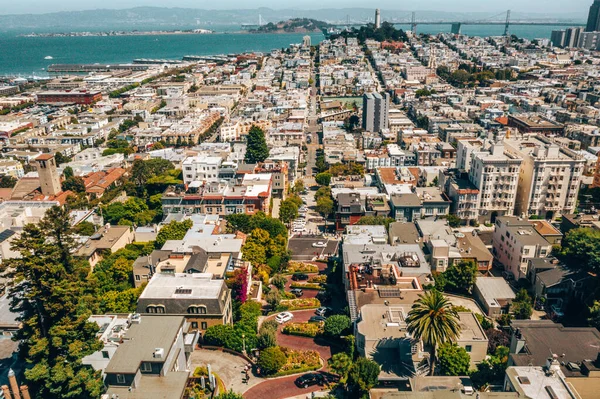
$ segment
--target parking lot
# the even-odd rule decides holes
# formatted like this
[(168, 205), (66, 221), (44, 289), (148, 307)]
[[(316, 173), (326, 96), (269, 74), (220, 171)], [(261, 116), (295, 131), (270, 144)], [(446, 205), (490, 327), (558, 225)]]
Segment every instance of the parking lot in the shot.
[[(339, 241), (331, 240), (320, 237), (294, 237), (289, 240), (288, 248), (292, 251), (292, 259), (297, 260), (310, 260), (316, 256), (327, 255), (334, 255), (337, 253)], [(313, 244), (320, 242), (325, 243), (326, 247), (313, 247)]]

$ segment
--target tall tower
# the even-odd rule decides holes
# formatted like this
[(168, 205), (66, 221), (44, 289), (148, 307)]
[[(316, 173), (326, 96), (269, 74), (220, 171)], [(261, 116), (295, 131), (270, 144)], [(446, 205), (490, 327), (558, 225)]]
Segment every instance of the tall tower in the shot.
[(379, 29), (381, 26), (381, 22), (380, 9), (376, 9), (375, 12), (375, 29)]
[(42, 154), (35, 159), (40, 180), (40, 185), (42, 193), (47, 196), (54, 196), (62, 191), (59, 174), (58, 175), (56, 162), (53, 154)]
[(598, 31), (600, 28), (600, 0), (594, 0), (594, 3), (590, 7), (589, 13), (588, 15), (588, 19), (585, 31), (590, 32)]

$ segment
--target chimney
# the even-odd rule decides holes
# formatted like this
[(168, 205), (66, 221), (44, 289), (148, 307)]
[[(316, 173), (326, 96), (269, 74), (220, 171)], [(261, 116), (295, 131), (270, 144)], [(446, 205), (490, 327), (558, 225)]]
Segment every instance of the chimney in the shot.
[(21, 389), (21, 392), (23, 399), (31, 399), (28, 389), (28, 386), (26, 385), (22, 385), (20, 389)]
[(8, 377), (11, 390), (15, 399), (21, 399), (21, 395), (20, 394), (18, 385), (14, 371), (11, 368), (8, 373)]
[(12, 398), (9, 387), (6, 385), (4, 385), (1, 387), (3, 392), (4, 398), (8, 399), (12, 399)]

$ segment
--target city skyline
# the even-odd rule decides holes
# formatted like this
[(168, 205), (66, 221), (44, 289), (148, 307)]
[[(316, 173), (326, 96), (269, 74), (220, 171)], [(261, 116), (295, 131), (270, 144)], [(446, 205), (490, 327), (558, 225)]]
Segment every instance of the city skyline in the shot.
[[(534, 0), (526, 3), (515, 0), (508, 0), (503, 3), (502, 8), (494, 1), (461, 0), (452, 2), (437, 0), (425, 0), (420, 2), (416, 11), (465, 12), (499, 12), (503, 9), (510, 9), (517, 12), (548, 15), (549, 14), (569, 14), (578, 13), (585, 16), (594, 0), (574, 0), (569, 3), (569, 10), (565, 10), (564, 2), (556, 0)], [(100, 1), (92, 0), (83, 3), (73, 0), (63, 0), (59, 2), (49, 2), (45, 0), (24, 0), (17, 3), (4, 4), (0, 15), (19, 14), (41, 14), (66, 11), (81, 11), (107, 9), (124, 9), (147, 6), (156, 7), (171, 7), (172, 3), (162, 0), (125, 0), (121, 1), (111, 0)], [(177, 8), (212, 9), (218, 10), (237, 9), (254, 9), (264, 7), (275, 9), (297, 9), (301, 10), (329, 8), (365, 8), (364, 3), (356, 0), (343, 1), (339, 0), (329, 0), (325, 2), (312, 0), (297, 0), (291, 6), (280, 7), (280, 3), (270, 0), (260, 0), (252, 3), (252, 7), (242, 0), (222, 0), (217, 8), (212, 4), (205, 4), (190, 0), (180, 0)], [(389, 0), (384, 0), (371, 5), (374, 7), (393, 10), (403, 10), (412, 11), (408, 4), (403, 4), (399, 7), (397, 2)]]

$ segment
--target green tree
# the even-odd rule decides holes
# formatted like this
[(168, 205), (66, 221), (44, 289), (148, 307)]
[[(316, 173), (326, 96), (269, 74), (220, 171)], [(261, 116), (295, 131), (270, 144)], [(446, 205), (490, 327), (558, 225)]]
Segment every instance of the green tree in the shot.
[(315, 209), (316, 211), (326, 217), (332, 213), (334, 208), (334, 204), (332, 199), (326, 197), (322, 197), (317, 200), (317, 201)]
[(230, 347), (232, 340), (235, 335), (234, 327), (230, 325), (215, 325), (209, 327), (205, 332), (203, 339), (205, 344), (210, 345), (222, 347)]
[(74, 175), (73, 169), (69, 166), (68, 166), (64, 168), (63, 173), (63, 174), (65, 178), (66, 179), (70, 177), (73, 177)]
[(262, 350), (268, 348), (277, 346), (276, 335), (275, 331), (268, 329), (264, 330), (264, 332), (261, 328), (261, 331), (258, 336), (257, 339), (257, 347)]
[(293, 192), (295, 193), (299, 193), (303, 191), (304, 191), (305, 188), (304, 183), (302, 179), (297, 179), (294, 184), (293, 188)]
[(416, 98), (427, 97), (431, 96), (432, 92), (425, 88), (422, 89), (418, 89), (415, 94)]
[(470, 357), (466, 350), (453, 343), (447, 342), (439, 347), (437, 355), (439, 359), (440, 369), (442, 374), (448, 376), (464, 376), (468, 374), (470, 363)]
[(329, 369), (340, 376), (342, 382), (345, 381), (349, 371), (352, 366), (352, 360), (345, 352), (341, 352), (333, 355), (331, 359), (328, 360)]
[(168, 224), (162, 227), (159, 232), (155, 241), (156, 248), (160, 248), (164, 245), (167, 240), (179, 240), (183, 239), (186, 234), (193, 224), (191, 220), (187, 219), (182, 222), (172, 221)]
[(75, 233), (82, 236), (90, 236), (94, 234), (96, 230), (95, 225), (90, 222), (84, 221), (79, 223), (75, 226), (73, 228), (74, 233)]
[(88, 321), (92, 304), (88, 296), (86, 280), (89, 273), (89, 264), (73, 257), (76, 247), (67, 209), (53, 206), (38, 225), (29, 224), (24, 227), (22, 233), (12, 244), (12, 250), (19, 252), (20, 257), (3, 261), (1, 268), (14, 283), (9, 292), (11, 310), (18, 315), (17, 319), (22, 325), (13, 338), (19, 342), (21, 354), (31, 366), (24, 373), (34, 397), (39, 398), (98, 398), (103, 389), (100, 373), (80, 363), (82, 358), (101, 349), (103, 344), (95, 337), (99, 326)]
[(332, 176), (330, 173), (324, 172), (316, 175), (315, 178), (316, 183), (322, 186), (329, 186), (331, 182)]
[(12, 176), (8, 175), (5, 175), (0, 178), (0, 188), (13, 188), (16, 184), (18, 180)]
[(505, 377), (505, 373), (507, 366), (509, 354), (509, 348), (502, 346), (498, 346), (493, 354), (481, 362), (477, 364), (477, 370), (470, 375), (476, 389), (481, 389), (491, 384), (495, 384), (497, 385), (502, 384)]
[(325, 319), (324, 328), (324, 334), (330, 337), (339, 337), (347, 333), (350, 329), (352, 324), (349, 317), (345, 315), (334, 315)]
[(247, 148), (245, 156), (245, 160), (247, 163), (254, 164), (262, 162), (269, 156), (269, 152), (267, 144), (265, 139), (265, 135), (263, 130), (257, 126), (253, 126), (250, 130), (248, 134), (247, 141)]
[(72, 191), (76, 193), (81, 193), (85, 192), (86, 189), (85, 184), (83, 178), (82, 178), (78, 176), (73, 176), (66, 178), (62, 183), (61, 187), (63, 191)]
[(457, 264), (456, 263), (447, 268), (444, 274), (446, 281), (446, 287), (449, 291), (461, 293), (471, 293), (473, 287), (475, 283), (478, 270), (475, 262), (471, 260), (466, 261), (462, 261)]
[(533, 314), (532, 300), (525, 289), (521, 289), (517, 294), (515, 298), (511, 304), (511, 310), (513, 313), (515, 318), (519, 320), (523, 320), (531, 318), (532, 312)]
[(363, 216), (358, 220), (357, 224), (360, 225), (381, 225), (386, 227), (386, 230), (389, 229), (389, 225), (394, 222), (395, 222), (395, 219), (387, 217), (381, 216)]
[(348, 373), (347, 382), (348, 391), (352, 397), (362, 397), (366, 394), (378, 383), (378, 379), (380, 372), (380, 367), (376, 362), (360, 357), (351, 367)]
[(600, 330), (600, 302), (598, 301), (594, 301), (593, 305), (589, 308), (589, 313), (590, 317), (587, 319), (590, 326), (596, 328)]
[(271, 375), (277, 373), (283, 366), (288, 361), (284, 353), (279, 346), (274, 347), (270, 347), (260, 352), (259, 359), (258, 357), (257, 365), (260, 369), (262, 374), (267, 375)]
[(448, 225), (453, 228), (455, 228), (459, 227), (462, 223), (462, 218), (461, 220), (458, 216), (450, 214), (451, 215), (447, 215), (446, 220), (448, 221)]
[(271, 283), (280, 290), (281, 290), (284, 288), (287, 281), (286, 278), (279, 274), (277, 274), (271, 279)]
[(281, 203), (279, 210), (279, 218), (282, 222), (287, 224), (298, 217), (299, 212), (298, 211), (299, 208), (296, 202), (292, 198), (288, 198)]
[(562, 241), (562, 248), (561, 257), (571, 268), (587, 271), (599, 275), (600, 271), (600, 231), (587, 228), (571, 229), (565, 236)]
[(412, 334), (414, 338), (422, 340), (430, 348), (430, 375), (434, 375), (435, 369), (435, 360), (436, 348), (442, 344), (456, 340), (460, 333), (460, 329), (459, 318), (451, 303), (437, 290), (431, 290), (422, 295), (419, 295), (419, 299), (415, 302), (409, 312), (406, 320), (408, 327), (408, 331)]

